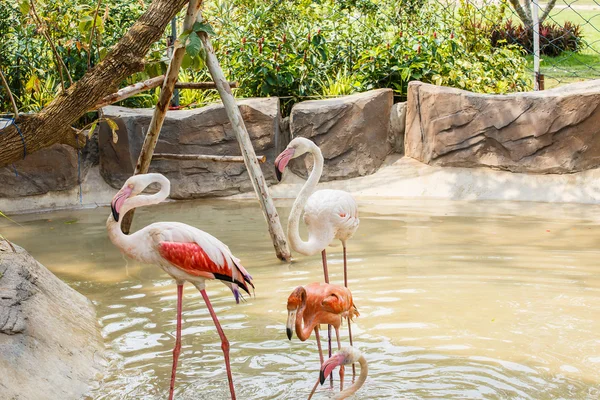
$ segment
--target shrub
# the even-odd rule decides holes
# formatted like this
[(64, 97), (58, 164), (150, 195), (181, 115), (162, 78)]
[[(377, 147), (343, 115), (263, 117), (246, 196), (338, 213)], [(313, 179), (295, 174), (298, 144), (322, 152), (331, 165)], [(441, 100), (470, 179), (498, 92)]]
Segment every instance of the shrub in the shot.
[[(540, 25), (540, 54), (548, 56), (557, 56), (566, 51), (575, 52), (579, 50), (582, 40), (582, 31), (580, 26), (567, 21), (562, 26), (552, 23), (544, 23)], [(491, 41), (494, 47), (500, 47), (509, 44), (515, 44), (521, 46), (529, 53), (533, 53), (533, 33), (531, 29), (526, 28), (520, 24), (516, 24), (511, 20), (507, 20), (504, 24), (494, 28), (489, 29)]]

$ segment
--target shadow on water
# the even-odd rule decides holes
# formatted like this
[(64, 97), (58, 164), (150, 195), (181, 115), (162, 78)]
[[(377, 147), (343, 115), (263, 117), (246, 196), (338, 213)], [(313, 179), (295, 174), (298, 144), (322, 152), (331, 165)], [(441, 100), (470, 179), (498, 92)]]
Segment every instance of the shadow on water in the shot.
[[(600, 207), (529, 203), (364, 199), (361, 203), (361, 226), (349, 244), (349, 284), (361, 314), (353, 326), (356, 345), (366, 353), (370, 375), (358, 398), (381, 399), (467, 398), (572, 399), (599, 398), (600, 392), (600, 285), (598, 240)], [(104, 225), (109, 209), (97, 209), (17, 216), (22, 228), (0, 222), (3, 234), (28, 250), (43, 264), (94, 302), (109, 355), (109, 369), (101, 384), (88, 395), (94, 399), (163, 399), (168, 390), (175, 325), (176, 285), (158, 268), (126, 260), (108, 240)], [(233, 201), (195, 201), (165, 204), (138, 210), (134, 229), (156, 221), (176, 220), (202, 228), (227, 243), (256, 279), (256, 296), (237, 306), (226, 286), (209, 281), (207, 290), (231, 343), (232, 365), (238, 398), (284, 399), (306, 397), (317, 377), (318, 359), (314, 338), (302, 344), (296, 339), (288, 341), (285, 334), (286, 298), (294, 287), (323, 279), (319, 256), (297, 256), (291, 265), (276, 261), (263, 218), (255, 202)], [(228, 392), (219, 338), (198, 292), (187, 284), (184, 298), (183, 343), (177, 379), (177, 397), (184, 399), (227, 399)], [(342, 282), (341, 247), (328, 249), (332, 282)], [(279, 202), (283, 222), (287, 219), (290, 201)], [(316, 398), (329, 398), (334, 393), (325, 387), (318, 390)], [(347, 343), (347, 329), (343, 327), (343, 343)]]

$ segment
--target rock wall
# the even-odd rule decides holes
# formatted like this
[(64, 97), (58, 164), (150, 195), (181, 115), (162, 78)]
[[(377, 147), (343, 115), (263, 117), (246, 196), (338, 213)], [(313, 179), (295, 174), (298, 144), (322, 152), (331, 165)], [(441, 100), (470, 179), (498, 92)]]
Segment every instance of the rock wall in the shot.
[(455, 89), (414, 82), (409, 83), (405, 146), (406, 155), (430, 165), (470, 167), (485, 166), (515, 172), (538, 173), (570, 173), (598, 167), (600, 163), (600, 80), (577, 83), (546, 91), (503, 95), (483, 95)]
[[(325, 163), (321, 180), (326, 181), (368, 175), (377, 171), (392, 148), (388, 140), (390, 125), (390, 114), (393, 102), (393, 93), (391, 89), (381, 89), (339, 98), (301, 102), (293, 106), (290, 118), (290, 129), (292, 137), (302, 136), (313, 140), (320, 148), (325, 159)], [(290, 167), (295, 173), (305, 176), (312, 160), (308, 157), (301, 157), (290, 162)]]
[[(161, 153), (223, 155), (237, 155), (242, 154), (222, 104), (216, 104), (198, 109), (168, 112), (155, 151)], [(171, 199), (185, 199), (212, 195), (223, 196), (253, 190), (244, 163), (231, 163), (167, 160), (152, 161), (151, 171), (163, 174), (171, 180)], [(114, 120), (119, 126), (119, 139), (116, 144), (112, 142), (112, 135), (109, 128), (103, 123), (99, 135), (100, 171), (105, 180), (115, 188), (120, 188), (126, 179), (133, 174), (142, 143), (153, 113), (153, 109), (132, 109), (111, 106), (104, 108), (105, 116)], [(267, 182), (275, 182), (273, 163), (276, 153), (276, 141), (280, 139), (280, 119), (278, 98), (261, 98), (255, 99), (238, 100), (238, 104), (257, 155), (267, 155), (267, 161), (261, 166)]]
[[(75, 187), (78, 183), (78, 157), (76, 149), (66, 145), (57, 144), (50, 147), (28, 155), (22, 160), (11, 166), (0, 168), (0, 197), (11, 198), (43, 194), (53, 191), (62, 191)], [(87, 168), (88, 164), (87, 159), (80, 153), (82, 163), (86, 165), (83, 169)]]
[(90, 301), (57, 278), (20, 247), (14, 245), (14, 251), (6, 241), (0, 241), (0, 398), (24, 400), (55, 399), (79, 399), (88, 389), (91, 382), (103, 369), (103, 345), (93, 306)]

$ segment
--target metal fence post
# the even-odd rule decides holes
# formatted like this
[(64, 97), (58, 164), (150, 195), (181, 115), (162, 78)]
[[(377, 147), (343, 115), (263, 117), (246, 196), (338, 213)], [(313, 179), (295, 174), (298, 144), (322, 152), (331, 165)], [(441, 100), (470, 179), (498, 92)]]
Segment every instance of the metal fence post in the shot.
[(531, 4), (532, 10), (533, 33), (534, 59), (534, 90), (539, 92), (540, 88), (540, 49), (539, 20), (538, 11), (539, 9), (538, 0), (532, 0)]

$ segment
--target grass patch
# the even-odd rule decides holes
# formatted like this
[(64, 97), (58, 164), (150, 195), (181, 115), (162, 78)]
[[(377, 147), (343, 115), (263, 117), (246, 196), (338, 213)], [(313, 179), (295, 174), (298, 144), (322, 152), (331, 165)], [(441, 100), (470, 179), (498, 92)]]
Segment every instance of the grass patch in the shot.
[[(585, 42), (578, 53), (566, 52), (556, 57), (541, 56), (540, 64), (541, 73), (545, 76), (545, 88), (549, 89), (564, 84), (600, 77), (600, 10), (589, 10), (566, 8), (554, 8), (547, 21), (562, 25), (567, 21), (581, 25)], [(566, 4), (583, 5), (598, 5), (592, 0), (579, 0)], [(529, 55), (527, 59), (529, 68), (533, 69), (533, 56)]]

